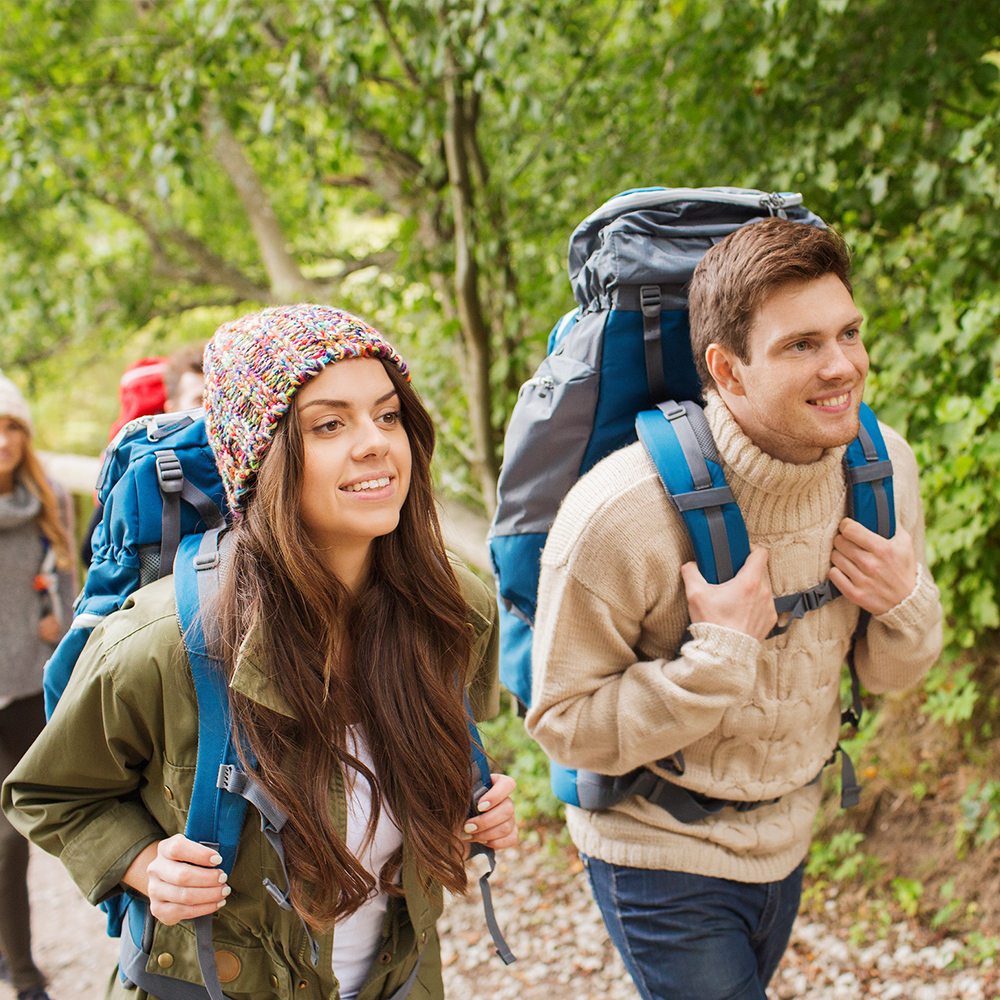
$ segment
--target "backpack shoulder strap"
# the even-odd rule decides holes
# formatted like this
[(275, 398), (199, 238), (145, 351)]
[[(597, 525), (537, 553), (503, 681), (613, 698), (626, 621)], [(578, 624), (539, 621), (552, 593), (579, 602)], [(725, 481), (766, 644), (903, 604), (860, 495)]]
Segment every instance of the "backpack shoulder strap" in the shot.
[(638, 436), (655, 465), (671, 503), (684, 519), (699, 568), (706, 581), (715, 584), (726, 582), (739, 571), (750, 552), (748, 535), (740, 510), (726, 481), (710, 429), (700, 406), (694, 402), (669, 400), (652, 409), (639, 413), (635, 421)]
[(860, 425), (858, 437), (849, 445), (844, 457), (845, 476), (848, 484), (848, 512), (850, 517), (886, 538), (891, 538), (895, 533), (895, 520), (892, 464), (876, 417), (868, 406), (862, 402), (860, 409)]

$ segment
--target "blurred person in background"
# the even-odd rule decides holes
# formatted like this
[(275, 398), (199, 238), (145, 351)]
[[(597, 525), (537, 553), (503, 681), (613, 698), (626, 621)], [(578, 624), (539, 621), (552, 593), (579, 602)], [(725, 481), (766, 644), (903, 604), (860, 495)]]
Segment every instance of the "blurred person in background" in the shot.
[[(3, 781), (45, 725), (42, 688), (42, 668), (70, 622), (75, 587), (72, 551), (72, 509), (68, 495), (61, 487), (47, 479), (32, 446), (33, 425), (27, 403), (14, 383), (0, 374), (0, 577), (3, 581), (0, 602), (0, 775)], [(0, 977), (9, 979), (20, 1000), (48, 1000), (45, 978), (32, 959), (27, 878), (29, 843), (0, 815)]]
[[(202, 364), (204, 340), (180, 349), (167, 357), (161, 356), (144, 357), (128, 366), (122, 376), (119, 385), (120, 414), (108, 434), (111, 442), (125, 424), (140, 417), (178, 411), (202, 406), (204, 379)], [(104, 510), (95, 498), (95, 508), (81, 545), (80, 554), (84, 567), (89, 567), (92, 557), (92, 536)]]
[(174, 412), (202, 406), (204, 393), (203, 357), (205, 342), (201, 341), (182, 348), (170, 355), (163, 376), (166, 399), (163, 412)]

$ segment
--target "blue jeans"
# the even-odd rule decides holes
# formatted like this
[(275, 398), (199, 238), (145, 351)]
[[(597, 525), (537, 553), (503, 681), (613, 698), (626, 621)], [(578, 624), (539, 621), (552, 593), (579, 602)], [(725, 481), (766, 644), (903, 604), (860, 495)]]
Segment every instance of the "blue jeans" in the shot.
[(633, 868), (584, 857), (592, 888), (608, 931), (643, 1000), (765, 1000), (765, 988), (785, 951), (800, 901), (804, 862), (782, 881), (769, 883), (746, 883), (679, 872)]

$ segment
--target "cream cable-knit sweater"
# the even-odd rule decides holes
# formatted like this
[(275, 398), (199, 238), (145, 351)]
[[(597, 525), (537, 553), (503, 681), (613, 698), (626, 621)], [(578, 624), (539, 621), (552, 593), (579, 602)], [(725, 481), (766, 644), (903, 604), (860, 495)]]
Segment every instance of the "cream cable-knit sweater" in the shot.
[[(796, 622), (786, 634), (762, 643), (740, 632), (707, 623), (692, 624), (690, 640), (680, 646), (690, 620), (679, 566), (694, 557), (682, 520), (670, 506), (653, 464), (637, 443), (608, 457), (578, 482), (562, 504), (543, 554), (533, 652), (534, 682), (527, 729), (557, 763), (607, 774), (623, 774), (682, 750), (687, 770), (676, 782), (713, 797), (760, 801), (782, 795), (778, 803), (743, 814), (727, 808), (717, 817), (686, 826), (644, 799), (633, 797), (603, 813), (567, 807), (569, 830), (580, 851), (609, 862), (644, 868), (676, 870), (749, 882), (769, 882), (786, 877), (806, 854), (821, 790), (808, 785), (832, 754), (840, 729), (839, 677), (860, 610), (843, 596)], [(718, 395), (709, 393), (707, 417), (752, 542), (768, 547), (770, 582), (775, 596), (805, 590), (828, 578), (833, 541), (847, 506), (841, 446), (811, 464), (791, 465), (764, 454), (743, 433)], [(903, 688), (917, 681), (940, 655), (941, 613), (938, 591), (926, 566), (923, 517), (914, 454), (897, 432), (881, 427), (893, 463), (896, 517), (912, 536), (919, 565), (915, 590), (895, 608), (873, 619), (855, 654), (863, 686), (871, 693)]]

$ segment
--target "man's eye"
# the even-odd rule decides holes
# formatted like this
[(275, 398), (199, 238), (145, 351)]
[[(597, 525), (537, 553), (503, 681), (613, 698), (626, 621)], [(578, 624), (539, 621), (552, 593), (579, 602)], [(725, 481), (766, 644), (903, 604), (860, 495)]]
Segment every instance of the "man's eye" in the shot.
[(803, 352), (809, 348), (809, 342), (805, 341), (801, 341), (793, 344), (793, 349), (797, 352)]

